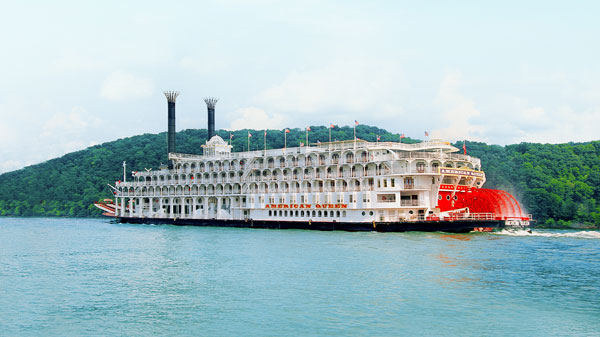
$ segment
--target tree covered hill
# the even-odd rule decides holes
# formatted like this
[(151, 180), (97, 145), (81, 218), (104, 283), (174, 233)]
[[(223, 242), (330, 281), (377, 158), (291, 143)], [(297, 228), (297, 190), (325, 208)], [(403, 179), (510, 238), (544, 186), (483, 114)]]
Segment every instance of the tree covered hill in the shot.
[[(491, 145), (475, 142), (466, 142), (468, 154), (480, 158), (488, 180), (485, 187), (504, 189), (515, 195), (540, 223), (550, 225), (587, 224), (600, 224), (600, 141), (552, 145), (526, 143), (504, 146)], [(92, 205), (94, 201), (113, 196), (106, 184), (123, 178), (122, 162), (127, 160), (127, 172), (149, 168), (157, 169), (161, 163), (166, 163), (166, 133), (140, 135), (98, 145), (19, 170), (0, 175), (0, 214), (8, 216), (99, 216), (101, 212)], [(207, 136), (207, 130), (184, 130), (176, 134), (177, 152), (199, 154)], [(248, 132), (252, 133), (250, 150), (263, 149), (263, 130), (240, 130), (232, 132), (233, 151), (244, 151), (247, 146)], [(356, 130), (358, 138), (375, 142), (378, 134), (382, 141), (399, 141), (400, 136), (372, 126), (359, 125)], [(284, 146), (284, 130), (268, 130), (267, 135), (267, 148), (279, 148)], [(329, 141), (329, 128), (322, 126), (311, 126), (309, 142)], [(296, 146), (305, 141), (305, 130), (291, 129), (287, 136), (287, 146)], [(353, 129), (349, 127), (336, 127), (331, 134), (332, 140), (342, 140), (353, 139)], [(222, 130), (217, 133), (227, 141), (230, 137), (230, 132)], [(418, 141), (406, 137), (402, 142), (413, 143)], [(454, 144), (460, 148), (462, 144)]]

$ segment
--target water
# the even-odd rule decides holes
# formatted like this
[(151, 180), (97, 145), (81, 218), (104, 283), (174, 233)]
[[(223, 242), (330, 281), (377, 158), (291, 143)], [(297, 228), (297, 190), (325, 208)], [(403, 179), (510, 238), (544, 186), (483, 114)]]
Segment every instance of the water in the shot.
[(274, 336), (341, 335), (387, 336), (600, 336), (600, 233), (593, 231), (550, 231), (487, 233), (456, 235), (437, 233), (362, 233), (186, 227), (115, 224), (102, 220), (70, 219), (22, 219), (0, 218), (0, 335), (42, 335), (49, 336), (86, 335), (202, 335), (232, 336), (247, 335)]

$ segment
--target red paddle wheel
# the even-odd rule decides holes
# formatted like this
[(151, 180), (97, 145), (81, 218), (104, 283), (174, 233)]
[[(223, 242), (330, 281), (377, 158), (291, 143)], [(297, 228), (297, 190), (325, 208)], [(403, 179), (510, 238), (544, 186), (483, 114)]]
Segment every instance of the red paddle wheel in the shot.
[(529, 216), (524, 214), (517, 200), (510, 194), (504, 191), (499, 190), (476, 188), (457, 191), (453, 196), (452, 191), (439, 191), (441, 197), (438, 203), (438, 206), (441, 212), (447, 212), (455, 210), (462, 210), (467, 211), (472, 214), (492, 214), (495, 219), (500, 220), (513, 219), (530, 220)]

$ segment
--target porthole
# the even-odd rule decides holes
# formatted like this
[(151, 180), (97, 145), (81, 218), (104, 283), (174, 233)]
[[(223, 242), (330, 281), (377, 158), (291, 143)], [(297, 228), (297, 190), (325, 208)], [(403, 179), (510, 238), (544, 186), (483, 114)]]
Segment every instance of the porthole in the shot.
[(373, 211), (370, 211), (369, 214), (370, 215), (372, 216), (374, 214)]
[(409, 214), (413, 214), (414, 213), (411, 209), (409, 212)]
[(442, 195), (438, 195), (438, 200), (442, 200)]
[(458, 198), (455, 194), (453, 198), (455, 200), (457, 200)]
[(448, 200), (450, 200), (450, 195), (447, 195), (446, 198)]
[(366, 213), (364, 210), (362, 213), (362, 216), (365, 216), (366, 214)]

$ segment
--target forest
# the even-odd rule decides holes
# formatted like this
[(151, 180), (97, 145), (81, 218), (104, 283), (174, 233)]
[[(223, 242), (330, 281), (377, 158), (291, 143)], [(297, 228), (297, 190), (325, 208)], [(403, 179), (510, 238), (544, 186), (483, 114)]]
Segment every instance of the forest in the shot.
[[(533, 216), (538, 226), (555, 227), (598, 227), (600, 223), (600, 141), (580, 143), (552, 144), (525, 143), (503, 146), (466, 141), (467, 154), (480, 158), (487, 178), (485, 187), (502, 189), (512, 193)], [(96, 201), (113, 196), (107, 184), (123, 178), (123, 161), (127, 162), (128, 175), (134, 170), (155, 169), (166, 162), (166, 133), (138, 135), (94, 146), (15, 171), (0, 174), (0, 216), (11, 216), (99, 217), (102, 213), (91, 204)], [(250, 150), (264, 149), (264, 130), (244, 130), (230, 131), (221, 130), (217, 133), (226, 141), (231, 139), (234, 152), (246, 150), (250, 132)], [(206, 129), (190, 129), (176, 133), (177, 153), (201, 154), (207, 135)], [(381, 141), (412, 143), (421, 141), (409, 138), (400, 139), (400, 135), (373, 126), (359, 125), (356, 129), (357, 138), (375, 142), (379, 136)], [(268, 149), (284, 147), (284, 130), (267, 130), (266, 143)], [(329, 141), (329, 128), (325, 126), (310, 126), (309, 143)], [(287, 147), (298, 146), (306, 141), (305, 129), (291, 129), (287, 136)], [(344, 140), (353, 139), (353, 127), (334, 127), (331, 131), (331, 140)], [(458, 148), (462, 148), (462, 143), (453, 144)]]

